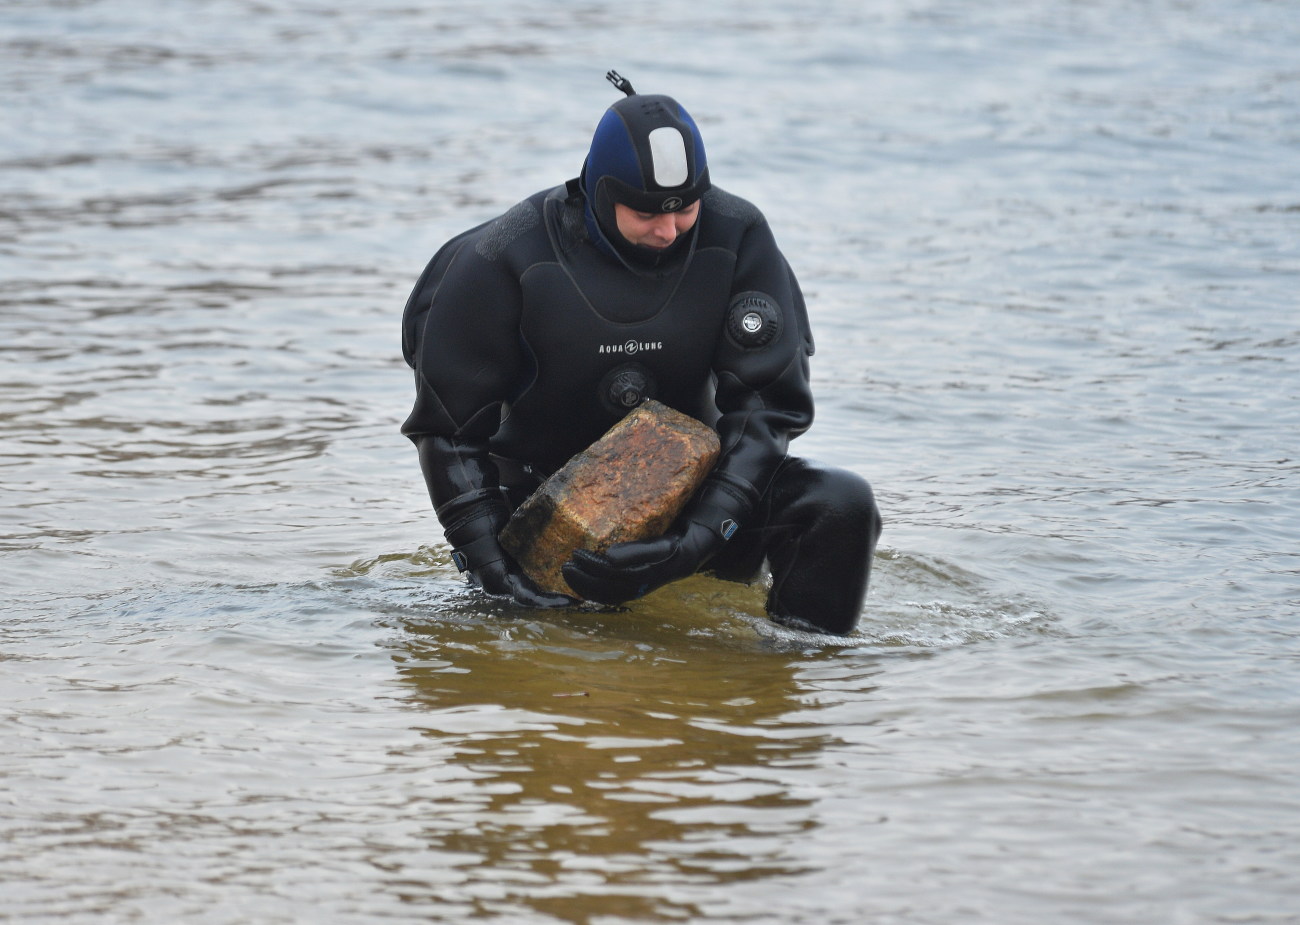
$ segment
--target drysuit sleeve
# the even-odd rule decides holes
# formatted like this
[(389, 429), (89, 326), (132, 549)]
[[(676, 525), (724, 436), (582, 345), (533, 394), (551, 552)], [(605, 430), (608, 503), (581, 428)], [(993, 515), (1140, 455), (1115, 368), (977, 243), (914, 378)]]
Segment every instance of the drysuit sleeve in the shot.
[(401, 430), (418, 448), (421, 468), (433, 506), (444, 528), (450, 531), (476, 507), (480, 508), (491, 499), (505, 507), (499, 491), (498, 475), (489, 453), (489, 440), (499, 426), (501, 405), (506, 399), (518, 349), (517, 323), (520, 298), (517, 284), (498, 261), (486, 260), (475, 247), (483, 226), (450, 240), (429, 263), (408, 300), (403, 316), (403, 354), (414, 371), (416, 401)]
[(790, 440), (807, 430), (815, 414), (809, 378), (809, 359), (815, 351), (803, 296), (793, 271), (778, 248), (767, 222), (760, 218), (749, 227), (739, 250), (725, 326), (712, 366), (717, 381), (715, 401), (721, 416), (716, 424), (722, 446), (719, 462), (693, 501), (692, 521), (726, 525), (729, 530), (744, 523), (787, 453)]
[(416, 400), (401, 430), (416, 444), (422, 473), (437, 517), (451, 546), (454, 563), (488, 593), (531, 606), (562, 606), (569, 599), (539, 590), (500, 546), (497, 535), (511, 513), (489, 451), (489, 440), (499, 427), (501, 407), (511, 395), (520, 359), (519, 317), (521, 298), (519, 285), (497, 247), (482, 247), (482, 232), (494, 226), (476, 228), (448, 242), (429, 263), (409, 298), (403, 314), (403, 354), (415, 373)]
[(413, 440), (423, 434), (485, 442), (498, 430), (501, 405), (509, 398), (520, 360), (519, 318), (521, 302), (520, 286), (503, 259), (485, 257), (477, 245), (482, 229), (471, 230), (447, 243), (429, 263), (408, 300), (403, 316), (403, 354), (415, 373), (416, 400), (401, 431)]

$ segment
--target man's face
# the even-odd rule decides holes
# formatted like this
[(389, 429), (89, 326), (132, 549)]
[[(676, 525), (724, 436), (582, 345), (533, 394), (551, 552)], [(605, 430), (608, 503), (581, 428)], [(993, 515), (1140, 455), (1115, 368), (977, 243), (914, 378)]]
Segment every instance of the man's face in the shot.
[(699, 215), (700, 204), (699, 200), (673, 213), (654, 213), (640, 212), (620, 203), (615, 203), (615, 216), (619, 233), (632, 244), (655, 249), (667, 248), (681, 235), (693, 227)]

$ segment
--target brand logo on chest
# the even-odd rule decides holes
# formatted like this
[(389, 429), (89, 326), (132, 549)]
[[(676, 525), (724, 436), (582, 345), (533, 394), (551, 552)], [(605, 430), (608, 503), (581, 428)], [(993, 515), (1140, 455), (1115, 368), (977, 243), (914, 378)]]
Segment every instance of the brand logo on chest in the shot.
[(619, 354), (634, 355), (640, 353), (658, 351), (663, 349), (663, 341), (645, 341), (630, 339), (622, 343), (616, 344), (603, 344), (598, 346), (598, 354)]

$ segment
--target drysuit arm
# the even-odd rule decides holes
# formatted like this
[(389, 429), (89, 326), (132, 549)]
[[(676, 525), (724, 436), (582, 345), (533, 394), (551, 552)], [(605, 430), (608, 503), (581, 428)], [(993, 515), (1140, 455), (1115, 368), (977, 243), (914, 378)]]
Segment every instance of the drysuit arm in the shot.
[(540, 590), (502, 548), (497, 537), (511, 512), (489, 452), (489, 440), (499, 427), (501, 407), (511, 391), (519, 363), (518, 315), (521, 298), (518, 283), (502, 260), (476, 243), (483, 226), (452, 239), (434, 256), (409, 297), (403, 316), (403, 353), (415, 373), (416, 399), (402, 430), (417, 447), (421, 470), (436, 514), (453, 549), (453, 559), (486, 593), (537, 608), (571, 603), (569, 598)]

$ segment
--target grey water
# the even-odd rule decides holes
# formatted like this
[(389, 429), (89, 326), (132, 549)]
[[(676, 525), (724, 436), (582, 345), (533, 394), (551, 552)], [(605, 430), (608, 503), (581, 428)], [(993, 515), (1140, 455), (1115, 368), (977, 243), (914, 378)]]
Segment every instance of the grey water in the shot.
[[(1279, 0), (1032, 0), (1007, 5), (911, 0), (342, 3), (325, 0), (0, 0), (0, 920), (18, 922), (488, 922), (1274, 923), (1300, 920), (1300, 58), (1300, 6)], [(400, 425), (413, 395), (399, 347), (399, 312), (424, 262), (447, 237), (577, 173), (592, 128), (616, 93), (602, 79), (607, 68), (685, 103), (705, 132), (714, 182), (764, 209), (810, 300), (818, 417), (796, 452), (860, 472), (876, 486), (887, 524), (859, 631), (844, 640), (796, 634), (764, 620), (761, 591), (695, 577), (621, 611), (522, 612), (468, 594), (450, 561)]]

